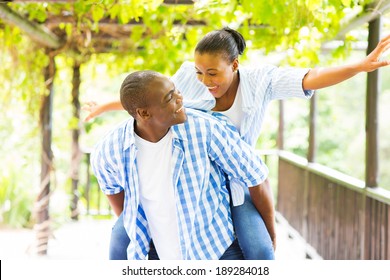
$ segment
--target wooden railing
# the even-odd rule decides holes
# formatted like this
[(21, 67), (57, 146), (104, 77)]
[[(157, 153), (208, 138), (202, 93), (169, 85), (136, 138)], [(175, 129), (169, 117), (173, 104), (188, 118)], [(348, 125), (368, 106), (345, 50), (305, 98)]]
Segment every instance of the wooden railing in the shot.
[(93, 215), (110, 216), (114, 214), (110, 206), (106, 197), (100, 189), (96, 179), (91, 172), (90, 165), (90, 151), (84, 152), (86, 167), (85, 182), (85, 186), (83, 191), (82, 191), (85, 202), (85, 208), (84, 206), (85, 211), (84, 215)]
[[(309, 132), (307, 155), (307, 160), (285, 152), (279, 152), (277, 209), (323, 259), (390, 259), (390, 192), (378, 187), (379, 183), (379, 116), (378, 111), (381, 88), (379, 71), (378, 70), (367, 73), (366, 94), (365, 131), (366, 135), (365, 150), (365, 161), (360, 163), (365, 166), (365, 182), (355, 179), (315, 163), (318, 143), (316, 141), (317, 130), (316, 123), (317, 112), (316, 95), (311, 98), (310, 105)], [(379, 17), (368, 23), (368, 42), (367, 53), (371, 53), (380, 40), (381, 21)], [(283, 99), (279, 105), (278, 149), (283, 150), (284, 144), (284, 118)]]
[(287, 152), (279, 152), (278, 188), (277, 209), (288, 221), (317, 252), (324, 259), (348, 259), (352, 260), (367, 259), (390, 259), (390, 192), (380, 188), (366, 188), (364, 182), (325, 167), (319, 164), (309, 163), (304, 159)]
[[(276, 206), (277, 210), (289, 223), (323, 259), (339, 260), (344, 259), (352, 260), (367, 259), (390, 259), (390, 192), (380, 188), (366, 188), (363, 181), (351, 177), (316, 163), (308, 163), (306, 159), (285, 151), (258, 151), (268, 165), (271, 158), (278, 157), (277, 188), (277, 197)], [(113, 214), (97, 184), (92, 178), (89, 168), (87, 168), (87, 181), (85, 193), (85, 198), (87, 202), (87, 215), (109, 215)], [(269, 172), (276, 172), (271, 167)], [(271, 181), (272, 185), (277, 182)]]

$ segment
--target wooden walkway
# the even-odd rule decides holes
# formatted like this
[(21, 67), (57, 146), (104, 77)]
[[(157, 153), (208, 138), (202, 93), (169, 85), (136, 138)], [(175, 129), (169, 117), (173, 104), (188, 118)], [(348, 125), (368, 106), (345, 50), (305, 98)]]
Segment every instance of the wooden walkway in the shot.
[[(39, 257), (34, 254), (34, 232), (31, 230), (14, 230), (0, 229), (0, 259), (41, 258), (57, 260), (107, 260), (108, 256), (108, 248), (110, 233), (114, 220), (96, 220), (90, 217), (85, 217), (77, 222), (70, 222), (63, 225), (58, 229), (53, 231), (52, 237), (49, 241), (48, 254), (44, 257)], [(276, 255), (276, 260), (290, 260), (321, 259), (315, 253), (294, 230), (290, 228), (287, 222), (279, 214), (277, 217), (277, 233), (278, 235)]]

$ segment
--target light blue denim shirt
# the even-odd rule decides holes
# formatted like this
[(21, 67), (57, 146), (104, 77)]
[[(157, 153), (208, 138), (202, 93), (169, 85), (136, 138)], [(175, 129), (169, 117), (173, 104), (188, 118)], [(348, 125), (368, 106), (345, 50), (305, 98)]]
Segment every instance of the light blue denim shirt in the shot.
[[(259, 137), (267, 106), (271, 100), (280, 99), (286, 99), (292, 97), (309, 98), (313, 95), (314, 91), (310, 90), (304, 91), (302, 86), (303, 78), (311, 68), (276, 67), (268, 64), (264, 64), (253, 67), (248, 67), (240, 66), (239, 71), (240, 78), (239, 91), (242, 95), (242, 110), (244, 114), (241, 125), (240, 132), (242, 139), (254, 147)], [(186, 107), (209, 111), (215, 106), (215, 99), (204, 85), (197, 79), (195, 67), (192, 62), (184, 62), (177, 72), (171, 78), (175, 85), (181, 92), (184, 98), (183, 101)], [(238, 183), (233, 181), (231, 185), (232, 198), (234, 206), (241, 205), (244, 201), (244, 194), (243, 190)]]
[[(179, 229), (180, 243), (183, 259), (219, 259), (235, 239), (231, 216), (229, 195), (226, 185), (226, 174), (230, 180), (235, 179), (242, 185), (248, 187), (258, 185), (268, 177), (268, 169), (259, 156), (255, 155), (252, 148), (241, 139), (236, 129), (227, 123), (223, 123), (224, 116), (220, 116), (219, 120), (208, 114), (197, 110), (187, 109), (187, 122), (171, 127), (173, 139), (172, 144), (173, 180)], [(91, 165), (100, 187), (105, 194), (112, 195), (124, 191), (125, 199), (123, 214), (125, 228), (130, 239), (127, 254), (129, 260), (140, 259), (145, 259), (149, 251), (149, 244), (151, 239), (146, 216), (139, 198), (139, 181), (137, 169), (137, 148), (134, 142), (134, 120), (130, 118), (116, 128), (99, 142), (91, 156)]]

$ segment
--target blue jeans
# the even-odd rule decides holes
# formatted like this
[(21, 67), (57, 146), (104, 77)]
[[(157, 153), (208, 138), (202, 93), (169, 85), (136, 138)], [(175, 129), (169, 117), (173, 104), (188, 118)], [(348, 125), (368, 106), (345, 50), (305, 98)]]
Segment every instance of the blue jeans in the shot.
[(122, 212), (115, 223), (112, 229), (110, 241), (109, 252), (109, 259), (112, 260), (127, 260), (127, 248), (130, 242), (130, 240), (124, 227), (123, 218), (123, 212)]
[[(271, 239), (262, 218), (253, 204), (250, 197), (248, 189), (245, 189), (245, 201), (243, 205), (231, 207), (233, 222), (239, 246), (240, 246), (245, 260), (273, 260), (275, 257)], [(112, 229), (109, 252), (109, 260), (127, 260), (127, 248), (130, 241), (123, 225), (123, 215), (121, 214)]]
[[(109, 256), (110, 260), (127, 260), (127, 246), (130, 241), (126, 232), (123, 225), (123, 215), (121, 214), (113, 227), (110, 243)], [(245, 260), (243, 255), (240, 247), (238, 244), (237, 238), (225, 252), (221, 257), (220, 260)], [(157, 252), (152, 241), (151, 244), (148, 259), (151, 260), (159, 260)]]
[(272, 241), (264, 222), (251, 200), (249, 191), (246, 187), (245, 192), (245, 200), (243, 204), (239, 206), (232, 206), (231, 208), (233, 223), (238, 241), (243, 253), (245, 260), (274, 260), (275, 258)]
[[(219, 260), (244, 260), (244, 258), (240, 247), (238, 244), (238, 242), (236, 238), (221, 257)], [(150, 248), (148, 259), (151, 260), (159, 260), (159, 258), (156, 250), (153, 243), (151, 241)]]

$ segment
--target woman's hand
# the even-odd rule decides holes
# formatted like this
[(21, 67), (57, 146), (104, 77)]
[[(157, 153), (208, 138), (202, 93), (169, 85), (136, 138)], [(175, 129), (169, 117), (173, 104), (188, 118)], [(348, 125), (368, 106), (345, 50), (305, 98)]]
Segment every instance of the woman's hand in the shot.
[(358, 62), (351, 64), (334, 67), (321, 67), (310, 69), (306, 75), (303, 80), (303, 90), (314, 90), (323, 88), (331, 86), (337, 84), (346, 80), (354, 76), (359, 73), (364, 72), (371, 72), (385, 66), (390, 65), (390, 59), (382, 59), (384, 54), (390, 47), (390, 34), (381, 40), (373, 51), (362, 60)]
[(115, 100), (110, 102), (101, 104), (100, 105), (93, 101), (90, 101), (85, 104), (82, 108), (82, 110), (85, 110), (89, 112), (89, 113), (85, 119), (86, 122), (100, 115), (105, 112), (112, 111), (124, 110), (123, 106), (119, 100)]
[(366, 72), (371, 72), (381, 67), (385, 66), (390, 65), (390, 59), (385, 59), (381, 56), (390, 48), (390, 34), (382, 39), (381, 40), (376, 47), (361, 63), (361, 71)]
[(86, 122), (87, 122), (101, 114), (103, 112), (98, 104), (94, 101), (90, 101), (83, 105), (81, 109), (89, 112), (89, 113), (84, 120)]

